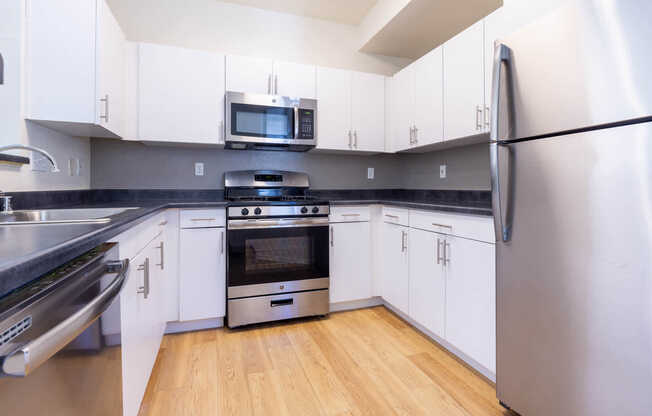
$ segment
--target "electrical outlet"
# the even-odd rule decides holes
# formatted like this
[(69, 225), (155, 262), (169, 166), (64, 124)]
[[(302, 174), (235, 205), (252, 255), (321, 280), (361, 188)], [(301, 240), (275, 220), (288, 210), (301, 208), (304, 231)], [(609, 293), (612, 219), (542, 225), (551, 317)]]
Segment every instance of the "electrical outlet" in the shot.
[(196, 162), (194, 167), (195, 169), (195, 176), (204, 176), (204, 163), (200, 162)]
[(373, 167), (369, 167), (367, 173), (367, 179), (372, 180), (374, 179), (374, 169)]
[(441, 179), (445, 179), (447, 175), (447, 166), (445, 165), (440, 165), (440, 169), (439, 170)]

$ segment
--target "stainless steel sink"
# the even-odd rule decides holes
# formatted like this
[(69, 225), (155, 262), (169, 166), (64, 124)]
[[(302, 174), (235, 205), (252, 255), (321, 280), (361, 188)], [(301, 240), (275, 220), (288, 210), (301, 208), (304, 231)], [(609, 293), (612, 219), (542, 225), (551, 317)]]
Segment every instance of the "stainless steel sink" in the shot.
[(42, 224), (73, 223), (107, 223), (111, 221), (112, 217), (132, 209), (136, 209), (139, 207), (129, 207), (127, 208), (87, 208), (32, 210), (20, 210), (7, 213), (0, 213), (0, 225)]

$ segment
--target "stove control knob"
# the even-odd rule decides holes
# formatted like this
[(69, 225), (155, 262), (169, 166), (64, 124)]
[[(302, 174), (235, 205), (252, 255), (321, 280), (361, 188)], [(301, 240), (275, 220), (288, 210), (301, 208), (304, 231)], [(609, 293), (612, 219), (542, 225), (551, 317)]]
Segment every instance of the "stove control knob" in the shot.
[(308, 208), (306, 207), (302, 207), (301, 209), (301, 213), (304, 214), (308, 213)]
[(315, 214), (317, 214), (319, 211), (319, 207), (313, 207), (312, 209), (312, 213)]
[(262, 211), (260, 207), (256, 207), (258, 208), (255, 208), (254, 213), (255, 215), (259, 215), (263, 212)]
[(241, 211), (241, 213), (244, 217), (245, 216), (249, 214), (249, 210), (247, 208), (243, 208)]

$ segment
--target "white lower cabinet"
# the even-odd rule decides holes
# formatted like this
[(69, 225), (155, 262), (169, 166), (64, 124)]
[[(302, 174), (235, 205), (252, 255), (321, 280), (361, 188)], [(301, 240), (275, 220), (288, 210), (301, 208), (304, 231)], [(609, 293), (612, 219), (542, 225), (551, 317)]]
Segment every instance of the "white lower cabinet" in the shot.
[(446, 236), (445, 241), (447, 245), (446, 256), (446, 315), (445, 337), (447, 341), (491, 371), (495, 371), (495, 245), (452, 236)]
[(179, 246), (179, 253), (180, 321), (186, 321), (224, 317), (226, 308), (225, 281), (225, 255), (225, 227), (211, 227), (209, 228), (184, 228), (180, 229)]
[(334, 223), (330, 225), (330, 302), (334, 303), (367, 299), (372, 297), (370, 222), (347, 222), (345, 223)]
[(382, 236), (383, 240), (382, 260), (380, 259), (382, 266), (382, 296), (384, 300), (407, 315), (409, 307), (409, 295), (408, 240), (408, 234), (409, 228), (399, 225), (385, 222), (382, 224), (383, 230)]
[(445, 338), (446, 285), (443, 257), (443, 248), (444, 236), (436, 233), (415, 229), (410, 229), (409, 236), (409, 268), (410, 272), (409, 279), (409, 316), (439, 337)]

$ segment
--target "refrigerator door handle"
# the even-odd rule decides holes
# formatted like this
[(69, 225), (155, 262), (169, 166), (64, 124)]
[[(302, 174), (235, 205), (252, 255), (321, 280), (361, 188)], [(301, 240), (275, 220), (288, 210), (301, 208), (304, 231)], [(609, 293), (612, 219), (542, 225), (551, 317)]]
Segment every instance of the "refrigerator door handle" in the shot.
[[(512, 219), (511, 210), (513, 173), (511, 168), (513, 155), (510, 146), (498, 142), (501, 140), (499, 131), (500, 111), (501, 81), (503, 67), (510, 67), (512, 52), (506, 45), (498, 43), (495, 49), (493, 74), (491, 112), (490, 153), (490, 159), (492, 194), (492, 202), (496, 240), (504, 242), (511, 241)], [(507, 82), (506, 89), (508, 99), (507, 108), (509, 112), (507, 119), (510, 124), (508, 136), (513, 130), (513, 91), (511, 83), (511, 74), (507, 73), (505, 78)], [(501, 179), (505, 179), (505, 195), (501, 194)]]

